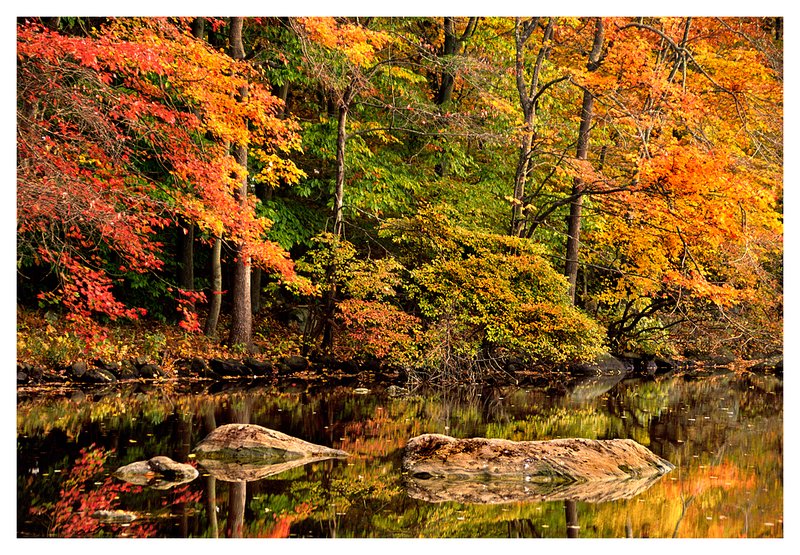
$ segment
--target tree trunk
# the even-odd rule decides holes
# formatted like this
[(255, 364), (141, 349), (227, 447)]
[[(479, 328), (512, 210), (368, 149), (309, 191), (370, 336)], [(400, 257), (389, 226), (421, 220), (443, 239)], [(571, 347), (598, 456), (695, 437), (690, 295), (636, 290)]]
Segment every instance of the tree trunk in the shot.
[(222, 237), (215, 237), (211, 255), (212, 276), (211, 295), (208, 315), (205, 328), (205, 335), (211, 337), (215, 336), (222, 302), (222, 283), (221, 260), (221, 253)]
[[(575, 304), (575, 297), (579, 259), (581, 217), (585, 184), (577, 177), (573, 182), (572, 195), (574, 199), (570, 205), (570, 212), (568, 220), (568, 234), (567, 238), (565, 274), (569, 282), (569, 297)], [(581, 160), (587, 160), (590, 127), (592, 123), (594, 97), (588, 89), (584, 89), (584, 93), (580, 116), (580, 125), (576, 151), (576, 159)], [(602, 18), (596, 18), (595, 32), (592, 49), (587, 65), (589, 71), (596, 70), (600, 62), (604, 38), (604, 30)]]
[[(341, 102), (339, 109), (336, 148), (336, 169), (334, 203), (334, 211), (333, 215), (334, 219), (333, 232), (337, 238), (343, 236), (343, 203), (344, 189), (345, 167), (345, 152), (347, 135), (346, 130), (347, 118), (350, 106), (349, 98)], [(345, 93), (345, 96), (349, 96), (350, 86)]]
[[(446, 56), (450, 57), (460, 55), (468, 39), (474, 34), (479, 18), (475, 17), (470, 17), (464, 31), (460, 37), (456, 37), (455, 26), (455, 17), (443, 17), (444, 43), (440, 56)], [(455, 71), (451, 68), (445, 68), (442, 73), (434, 101), (439, 106), (451, 101), (454, 89), (455, 79)]]
[[(250, 273), (250, 258), (243, 255), (242, 245), (237, 245), (233, 267), (231, 289), (231, 297), (232, 305), (230, 331), (228, 341), (229, 345), (250, 345), (252, 341), (252, 323)], [(242, 167), (241, 184), (236, 193), (236, 198), (242, 206), (246, 206), (248, 190), (247, 169), (247, 146), (236, 144), (232, 148), (235, 161)], [(243, 17), (232, 17), (230, 28), (231, 54), (234, 59), (243, 60), (245, 56), (242, 40)], [(248, 88), (245, 84), (239, 91), (239, 102), (247, 102)]]
[(525, 188), (529, 166), (530, 154), (533, 141), (533, 113), (532, 109), (529, 116), (526, 113), (524, 134), (522, 140), (519, 150), (519, 157), (515, 174), (513, 197), (511, 226), (510, 230), (511, 236), (522, 236), (524, 225), (523, 211), (524, 213), (524, 202)]
[(244, 515), (246, 506), (246, 482), (232, 482), (228, 484), (229, 490), (229, 509), (226, 530), (226, 537), (231, 538), (243, 538)]
[(567, 538), (579, 538), (579, 526), (576, 500), (567, 500), (564, 502), (565, 510), (565, 514)]
[(552, 84), (552, 82), (540, 88), (539, 81), (542, 66), (547, 54), (553, 27), (552, 18), (548, 23), (544, 31), (540, 47), (529, 84), (525, 83), (525, 46), (538, 25), (540, 18), (533, 18), (524, 23), (518, 17), (515, 22), (515, 76), (518, 94), (523, 113), (524, 124), (523, 135), (520, 144), (514, 183), (511, 225), (510, 224), (510, 235), (523, 237), (525, 224), (525, 189), (532, 151), (537, 99), (543, 90)]
[[(454, 57), (461, 54), (468, 39), (474, 34), (479, 18), (475, 17), (470, 18), (464, 31), (460, 37), (456, 37), (454, 17), (443, 17), (444, 43), (440, 56)], [(454, 90), (456, 71), (451, 67), (446, 67), (442, 72), (434, 99), (435, 104), (440, 108), (444, 105), (451, 102)], [(436, 176), (442, 177), (446, 174), (449, 166), (446, 154), (443, 154), (441, 159), (435, 167)]]
[[(261, 268), (254, 267), (251, 271), (251, 310), (254, 315), (258, 313), (261, 309), (262, 303), (261, 299), (262, 295), (262, 277), (265, 275)], [(256, 196), (262, 204), (266, 204), (272, 197), (272, 188), (262, 183), (256, 183), (255, 188), (255, 192)]]
[(181, 217), (177, 232), (177, 255), (178, 261), (177, 278), (178, 286), (185, 291), (194, 291), (194, 224), (187, 220)]
[[(346, 129), (347, 115), (349, 111), (352, 88), (348, 87), (344, 95), (344, 99), (339, 108), (337, 139), (337, 155), (334, 203), (334, 221), (333, 232), (337, 239), (341, 239), (344, 233), (343, 214), (343, 204), (345, 165)], [(322, 332), (322, 349), (327, 352), (332, 352), (334, 342), (333, 329), (333, 321), (336, 303), (336, 285), (331, 278), (335, 269), (332, 267), (327, 270), (327, 275), (330, 285), (323, 299)]]
[(193, 36), (201, 39), (205, 36), (205, 17), (198, 17), (193, 20), (191, 27)]

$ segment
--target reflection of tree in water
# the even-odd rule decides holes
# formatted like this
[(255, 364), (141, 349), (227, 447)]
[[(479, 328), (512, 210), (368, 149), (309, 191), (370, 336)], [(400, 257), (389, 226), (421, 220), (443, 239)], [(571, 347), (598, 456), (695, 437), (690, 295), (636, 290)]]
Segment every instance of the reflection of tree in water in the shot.
[(711, 461), (718, 460), (723, 453), (730, 434), (740, 431), (743, 418), (751, 419), (756, 416), (773, 417), (782, 413), (782, 386), (772, 388), (775, 384), (766, 377), (749, 374), (740, 375), (729, 373), (702, 380), (689, 382), (683, 379), (670, 380), (668, 386), (676, 390), (681, 401), (672, 403), (648, 420), (647, 427), (653, 451), (666, 458), (682, 458), (687, 453), (707, 453)]
[[(763, 476), (780, 476), (781, 383), (768, 377), (734, 373), (692, 381), (679, 377), (657, 377), (648, 381), (624, 380), (607, 391), (575, 383), (560, 389), (498, 387), (458, 389), (434, 394), (423, 393), (391, 398), (377, 390), (368, 395), (354, 395), (348, 387), (248, 388), (243, 384), (196, 385), (189, 391), (121, 385), (115, 396), (89, 392), (84, 403), (63, 396), (18, 404), (18, 435), (23, 449), (33, 444), (37, 451), (19, 455), (20, 468), (30, 468), (35, 456), (43, 472), (65, 466), (53, 457), (71, 447), (67, 438), (80, 438), (80, 446), (99, 439), (105, 448), (112, 444), (121, 449), (119, 465), (163, 453), (182, 463), (189, 449), (219, 424), (230, 422), (237, 410), (249, 408), (250, 421), (321, 444), (353, 448), (356, 456), (345, 463), (314, 463), (271, 479), (251, 482), (239, 491), (206, 474), (190, 487), (204, 498), (200, 508), (190, 502), (171, 506), (170, 521), (159, 524), (161, 534), (196, 536), (289, 534), (302, 536), (403, 535), (566, 535), (567, 509), (563, 500), (499, 509), (430, 506), (408, 497), (401, 488), (398, 452), (410, 436), (451, 426), (451, 435), (505, 437), (511, 439), (549, 439), (541, 436), (632, 437), (681, 468), (648, 496), (647, 503), (671, 507), (669, 512), (643, 514), (644, 504), (619, 502), (596, 505), (576, 503), (581, 536), (636, 535), (689, 535), (703, 532), (707, 507), (723, 494), (698, 465), (709, 465), (715, 475), (750, 481), (749, 465), (758, 464), (758, 491), (740, 503), (739, 511), (749, 510), (749, 531), (753, 533), (781, 486), (763, 482)], [(131, 501), (131, 510), (140, 511), (162, 506), (164, 492), (145, 491)], [(49, 484), (57, 484), (54, 476), (18, 486), (23, 498), (30, 493), (42, 499)], [(739, 490), (725, 490), (727, 503)], [(742, 458), (740, 452), (751, 453), (758, 461)], [(694, 499), (681, 512), (682, 500)], [(124, 415), (116, 408), (124, 402)], [(303, 513), (301, 505), (314, 506)]]

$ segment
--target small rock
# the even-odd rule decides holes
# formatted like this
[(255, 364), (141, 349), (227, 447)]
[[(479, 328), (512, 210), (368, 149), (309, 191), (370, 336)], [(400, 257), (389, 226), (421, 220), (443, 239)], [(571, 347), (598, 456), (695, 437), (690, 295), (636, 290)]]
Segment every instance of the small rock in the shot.
[(17, 383), (19, 384), (23, 384), (28, 383), (29, 379), (29, 377), (25, 372), (19, 371), (17, 373)]
[(627, 371), (625, 364), (619, 359), (609, 354), (603, 354), (591, 363), (577, 364), (570, 368), (570, 371), (575, 374), (586, 375), (616, 375), (625, 374)]
[(347, 452), (307, 442), (280, 432), (252, 424), (226, 424), (217, 428), (205, 437), (194, 450), (201, 463), (205, 459), (213, 458), (231, 460), (261, 460), (267, 462), (278, 462), (307, 457), (348, 457)]
[(252, 375), (252, 374), (249, 368), (239, 361), (232, 359), (222, 359), (214, 358), (209, 361), (209, 364), (212, 370), (222, 376), (231, 377), (244, 377)]
[(93, 518), (102, 522), (123, 524), (133, 522), (137, 517), (136, 513), (122, 510), (98, 510), (91, 515)]
[(109, 371), (116, 374), (119, 369), (120, 365), (116, 362), (109, 362), (102, 359), (97, 359), (92, 362), (97, 367)]
[(748, 368), (750, 371), (759, 373), (770, 372), (774, 372), (779, 374), (783, 373), (783, 356), (774, 356), (776, 357), (771, 357), (753, 365)]
[(243, 362), (255, 375), (259, 376), (263, 376), (268, 374), (273, 370), (271, 363), (264, 361), (259, 360), (251, 357), (247, 357)]
[(138, 379), (139, 375), (139, 370), (129, 361), (123, 361), (114, 372), (120, 380)]
[(155, 364), (147, 363), (138, 368), (138, 372), (140, 377), (153, 379), (160, 378), (165, 376), (165, 374), (161, 367)]
[(301, 356), (294, 355), (287, 357), (282, 361), (293, 371), (299, 371), (307, 369), (309, 365), (309, 363), (307, 359)]
[(155, 489), (168, 489), (177, 485), (189, 482), (195, 479), (200, 474), (192, 465), (176, 462), (165, 456), (157, 456), (145, 461), (138, 461), (121, 467), (114, 472), (114, 476), (121, 480), (137, 485), (146, 485)]
[(25, 383), (31, 383), (41, 381), (45, 371), (43, 368), (26, 363), (17, 364), (18, 382), (21, 374), (25, 374)]
[(130, 359), (130, 362), (138, 369), (140, 368), (149, 362), (147, 358), (143, 357), (139, 356), (141, 357), (134, 357)]
[(69, 367), (68, 372), (70, 376), (76, 379), (81, 379), (86, 373), (88, 368), (85, 362), (80, 361), (74, 363)]
[(118, 381), (117, 377), (109, 371), (97, 368), (93, 368), (86, 371), (81, 378), (82, 381), (90, 383), (114, 383)]
[(199, 377), (208, 378), (216, 380), (221, 378), (221, 376), (210, 368), (207, 362), (203, 358), (195, 357), (191, 360), (190, 371), (195, 375)]
[(396, 385), (390, 385), (387, 389), (387, 394), (391, 397), (400, 397), (406, 395), (409, 391), (404, 388), (400, 387)]

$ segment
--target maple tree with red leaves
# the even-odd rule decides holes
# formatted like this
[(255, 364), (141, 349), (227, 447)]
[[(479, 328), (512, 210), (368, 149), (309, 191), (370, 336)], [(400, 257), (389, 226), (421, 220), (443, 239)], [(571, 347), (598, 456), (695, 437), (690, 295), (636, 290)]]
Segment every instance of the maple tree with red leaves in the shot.
[[(18, 231), (21, 258), (52, 267), (59, 281), (55, 290), (40, 293), (41, 300), (62, 303), (73, 321), (89, 335), (97, 331), (94, 316), (135, 318), (144, 312), (117, 301), (112, 288), (123, 274), (152, 272), (163, 267), (162, 245), (154, 235), (181, 214), (205, 232), (224, 235), (255, 263), (290, 280), (295, 276), (288, 252), (265, 238), (271, 222), (256, 215), (253, 201), (240, 204), (233, 187), (245, 171), (228, 152), (227, 143), (250, 143), (284, 180), (292, 181), (301, 174), (283, 156), (299, 145), (292, 122), (275, 116), (280, 104), (263, 86), (252, 84), (248, 103), (236, 103), (235, 94), (252, 75), (248, 68), (189, 35), (182, 27), (163, 19), (114, 20), (89, 37), (65, 36), (32, 22), (18, 27), (19, 86), (18, 149)], [(188, 329), (197, 329), (196, 321), (189, 319)]]

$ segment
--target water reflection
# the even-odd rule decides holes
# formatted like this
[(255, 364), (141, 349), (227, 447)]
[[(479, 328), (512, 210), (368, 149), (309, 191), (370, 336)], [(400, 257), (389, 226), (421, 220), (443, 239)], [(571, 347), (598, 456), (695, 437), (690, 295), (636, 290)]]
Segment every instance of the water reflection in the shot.
[[(729, 373), (689, 380), (677, 376), (644, 380), (619, 379), (615, 383), (575, 382), (524, 388), (462, 388), (446, 391), (415, 391), (401, 397), (376, 385), (368, 395), (356, 395), (350, 387), (317, 387), (299, 383), (280, 388), (257, 384), (127, 385), (101, 390), (20, 391), (18, 399), (18, 536), (281, 537), (774, 537), (782, 537), (782, 381), (770, 377)], [(453, 498), (434, 503), (412, 496), (399, 466), (402, 449), (409, 438), (429, 431), (460, 437), (499, 437), (521, 441), (580, 436), (591, 439), (632, 438), (677, 466), (658, 483), (635, 489), (632, 496), (591, 500), (573, 494), (477, 505)], [(191, 457), (191, 449), (218, 425), (235, 422), (256, 424), (351, 453), (350, 459), (313, 462), (251, 481), (225, 481)], [(158, 455), (195, 465), (202, 475), (193, 482), (165, 491), (127, 485), (110, 476), (115, 468)], [(91, 517), (100, 511), (122, 510), (137, 515), (132, 522), (117, 523)], [(441, 493), (456, 497), (457, 487), (448, 487)]]

